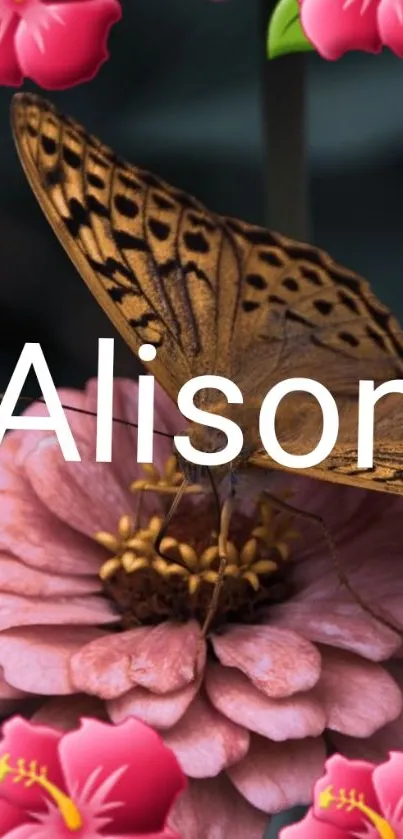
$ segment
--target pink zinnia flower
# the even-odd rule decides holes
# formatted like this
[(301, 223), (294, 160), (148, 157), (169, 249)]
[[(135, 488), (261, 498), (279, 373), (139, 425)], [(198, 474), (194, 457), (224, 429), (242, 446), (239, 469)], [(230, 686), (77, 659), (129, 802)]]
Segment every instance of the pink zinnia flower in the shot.
[[(156, 556), (152, 543), (180, 479), (170, 458), (171, 440), (155, 436), (155, 468), (148, 468), (148, 479), (157, 492), (144, 492), (139, 510), (140, 493), (127, 488), (143, 474), (136, 462), (136, 430), (115, 424), (112, 464), (95, 463), (95, 418), (69, 412), (68, 418), (82, 458), (81, 463), (65, 463), (54, 433), (11, 431), (0, 447), (0, 691), (5, 713), (31, 695), (47, 697), (35, 719), (69, 728), (81, 714), (105, 714), (116, 724), (133, 715), (159, 730), (189, 778), (188, 788), (175, 805), (172, 824), (186, 839), (261, 839), (267, 815), (310, 800), (313, 782), (323, 772), (325, 739), (351, 755), (366, 752), (375, 760), (383, 758), (392, 741), (395, 749), (403, 739), (401, 637), (364, 612), (340, 583), (320, 532), (311, 524), (298, 522), (299, 539), (292, 542), (294, 523), (258, 504), (262, 483), (250, 484), (248, 500), (240, 499), (230, 534), (230, 566), (206, 641), (201, 634), (217, 574), (216, 517), (210, 496), (186, 495), (170, 524), (162, 548), (169, 561)], [(403, 505), (399, 498), (285, 476), (260, 473), (272, 492), (293, 489), (293, 505), (322, 515), (335, 538), (351, 584), (369, 606), (400, 626), (403, 603), (403, 573), (400, 525)], [(114, 416), (137, 421), (137, 385), (121, 379), (115, 383)], [(172, 434), (184, 428), (184, 421), (163, 391), (157, 390), (155, 428)], [(63, 403), (96, 411), (97, 389), (93, 380), (84, 392), (59, 391)], [(35, 405), (29, 411), (39, 414), (45, 408)]]
[(44, 88), (51, 90), (64, 89), (92, 79), (108, 57), (106, 45), (111, 26), (121, 18), (121, 8), (119, 0), (62, 0), (56, 3), (49, 0), (0, 0), (0, 84), (19, 88), (26, 76)]
[(185, 786), (185, 778), (172, 752), (165, 747), (157, 734), (138, 720), (130, 719), (117, 727), (91, 719), (81, 719), (78, 730), (66, 733), (26, 721), (20, 717), (15, 717), (3, 725), (0, 741), (0, 814), (1, 836), (6, 839), (65, 839), (73, 834), (79, 839), (139, 839), (180, 839), (166, 827), (167, 816), (175, 799)]
[(307, 37), (324, 58), (330, 60), (338, 60), (346, 51), (357, 50), (379, 53), (384, 45), (388, 47), (400, 57), (403, 57), (403, 0), (301, 0), (301, 23)]

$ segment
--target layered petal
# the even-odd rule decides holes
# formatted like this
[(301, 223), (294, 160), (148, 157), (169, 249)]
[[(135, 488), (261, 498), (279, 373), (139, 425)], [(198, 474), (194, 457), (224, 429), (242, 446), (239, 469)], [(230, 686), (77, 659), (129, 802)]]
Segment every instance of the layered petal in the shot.
[(181, 719), (200, 689), (200, 679), (192, 682), (179, 690), (162, 694), (156, 694), (141, 687), (135, 687), (123, 695), (107, 703), (108, 714), (114, 723), (122, 722), (129, 716), (134, 716), (151, 726), (160, 730), (170, 729)]
[(232, 627), (223, 633), (212, 637), (212, 643), (216, 654), (221, 663), (229, 667), (236, 667), (247, 675), (253, 684), (270, 698), (277, 698), (290, 696), (300, 691), (307, 691), (317, 683), (320, 674), (321, 660), (318, 650), (310, 643), (292, 631), (269, 626), (239, 626)]
[(15, 687), (25, 691), (50, 695), (61, 695), (74, 693), (75, 689), (71, 681), (69, 665), (71, 656), (88, 643), (100, 637), (105, 637), (105, 633), (92, 627), (54, 627), (50, 633), (48, 628), (35, 626), (12, 630), (0, 633), (0, 660), (7, 680)]
[(233, 839), (262, 839), (267, 822), (267, 816), (250, 805), (235, 789), (223, 772), (217, 778), (200, 781), (190, 780), (184, 793), (179, 798), (167, 823), (184, 839), (228, 839), (229, 835)]
[(401, 641), (400, 636), (361, 609), (357, 609), (357, 604), (350, 601), (338, 602), (333, 594), (329, 599), (324, 591), (323, 597), (315, 599), (314, 608), (307, 592), (304, 600), (291, 601), (270, 609), (270, 622), (276, 626), (289, 628), (311, 642), (329, 645), (354, 652), (374, 661), (381, 661), (389, 658), (400, 647)]
[(164, 741), (173, 751), (187, 775), (193, 778), (216, 777), (221, 770), (239, 761), (244, 757), (248, 750), (250, 738), (247, 729), (230, 721), (215, 710), (200, 694), (194, 700), (186, 713), (176, 725), (164, 735)]
[(244, 759), (227, 770), (228, 775), (240, 793), (255, 807), (268, 813), (275, 813), (298, 804), (306, 804), (310, 801), (313, 783), (322, 774), (325, 755), (324, 742), (320, 739), (307, 738), (301, 741), (287, 741), (286, 743), (276, 744), (255, 735), (251, 739), (250, 749)]
[(45, 4), (38, 2), (25, 14), (16, 32), (15, 43), (20, 66), (24, 74), (46, 89), (53, 90), (61, 90), (91, 79), (96, 75), (100, 67), (109, 58), (106, 44), (111, 26), (121, 18), (121, 8), (118, 0), (86, 0), (79, 2), (70, 2)]
[(326, 715), (321, 703), (313, 693), (297, 694), (291, 698), (271, 699), (253, 686), (246, 676), (234, 668), (223, 668), (218, 665), (210, 665), (207, 670), (205, 687), (211, 702), (224, 715), (235, 722), (273, 741), (280, 741), (310, 737), (315, 737), (322, 733), (326, 724)]
[(0, 597), (0, 630), (6, 630), (12, 627), (19, 627), (40, 624), (53, 626), (57, 625), (80, 624), (84, 626), (92, 626), (116, 623), (116, 614), (111, 603), (104, 598), (93, 597), (57, 598), (46, 600), (39, 598), (26, 598), (3, 593)]
[(402, 694), (400, 688), (382, 666), (364, 660), (347, 652), (322, 648), (322, 674), (314, 692), (324, 708), (327, 718), (327, 728), (358, 737), (368, 737), (383, 726), (398, 717), (402, 709)]
[(159, 694), (169, 693), (184, 687), (198, 677), (197, 667), (204, 668), (205, 644), (201, 639), (199, 626), (195, 621), (187, 624), (161, 624), (155, 627), (145, 627), (132, 630), (92, 642), (71, 658), (72, 679), (77, 691), (82, 691), (97, 695), (105, 699), (113, 699), (127, 692), (135, 684)]

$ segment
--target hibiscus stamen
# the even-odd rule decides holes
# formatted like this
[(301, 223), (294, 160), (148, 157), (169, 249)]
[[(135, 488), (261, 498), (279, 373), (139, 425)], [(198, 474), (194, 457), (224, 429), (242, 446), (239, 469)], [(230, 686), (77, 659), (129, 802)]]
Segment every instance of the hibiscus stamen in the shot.
[(390, 824), (381, 815), (365, 804), (365, 796), (361, 793), (357, 795), (357, 791), (353, 789), (348, 792), (341, 788), (335, 796), (333, 792), (333, 786), (331, 785), (319, 794), (318, 805), (320, 809), (329, 809), (332, 804), (335, 804), (337, 810), (341, 810), (345, 809), (348, 813), (356, 810), (362, 813), (375, 828), (378, 834), (381, 839), (397, 839), (396, 834)]
[(5, 753), (0, 758), (0, 783), (9, 775), (13, 775), (13, 783), (22, 783), (28, 788), (36, 784), (46, 791), (55, 803), (67, 828), (73, 831), (79, 830), (83, 826), (83, 822), (80, 812), (70, 797), (68, 796), (49, 780), (47, 776), (47, 767), (41, 766), (38, 772), (36, 760), (31, 760), (27, 769), (26, 762), (23, 758), (18, 759), (16, 769), (10, 765), (10, 753)]

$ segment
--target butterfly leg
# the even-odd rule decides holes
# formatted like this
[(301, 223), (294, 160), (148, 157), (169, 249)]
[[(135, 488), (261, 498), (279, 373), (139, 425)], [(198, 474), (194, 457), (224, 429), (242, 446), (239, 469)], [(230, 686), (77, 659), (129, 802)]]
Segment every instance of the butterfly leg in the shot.
[(228, 563), (227, 549), (227, 545), (231, 520), (234, 507), (235, 489), (233, 480), (231, 480), (231, 487), (230, 492), (222, 507), (220, 517), (220, 527), (218, 539), (219, 559), (219, 565), (217, 577), (208, 611), (202, 629), (202, 637), (205, 638), (212, 620), (216, 611), (226, 568)]
[(320, 528), (328, 546), (330, 553), (338, 574), (340, 582), (344, 585), (357, 604), (368, 614), (376, 620), (390, 629), (395, 633), (399, 631), (398, 627), (394, 626), (390, 621), (378, 614), (362, 599), (360, 595), (351, 585), (347, 575), (340, 561), (334, 540), (323, 519), (317, 514), (302, 510), (272, 494), (268, 490), (263, 490), (263, 493), (273, 506), (281, 511), (289, 513), (316, 524)]
[[(165, 517), (155, 543), (155, 550), (158, 555), (169, 562), (171, 562), (171, 558), (165, 555), (161, 550), (161, 544), (171, 521), (181, 501), (184, 496), (189, 483), (188, 479), (184, 478), (183, 482), (179, 487), (177, 492), (173, 499), (172, 503)], [(186, 564), (176, 557), (175, 563), (182, 565), (185, 568), (187, 568)]]

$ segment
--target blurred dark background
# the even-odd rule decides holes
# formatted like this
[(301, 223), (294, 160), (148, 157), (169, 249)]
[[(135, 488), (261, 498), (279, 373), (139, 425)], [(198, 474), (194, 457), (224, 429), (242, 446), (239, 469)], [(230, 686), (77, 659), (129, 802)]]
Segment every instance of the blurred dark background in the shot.
[[(152, 170), (196, 195), (214, 210), (271, 225), (328, 249), (335, 258), (367, 276), (380, 296), (403, 320), (403, 239), (402, 235), (403, 153), (403, 63), (386, 51), (381, 56), (351, 55), (336, 63), (327, 63), (314, 54), (282, 58), (268, 63), (265, 59), (265, 28), (270, 6), (262, 0), (123, 0), (124, 20), (113, 28), (110, 40), (111, 57), (95, 81), (66, 92), (49, 94), (49, 98), (112, 146), (123, 157)], [(0, 246), (1, 250), (0, 315), (0, 388), (6, 385), (25, 341), (41, 341), (56, 384), (80, 386), (96, 372), (97, 338), (115, 334), (48, 227), (24, 177), (11, 140), (8, 112), (12, 91), (0, 88)], [(136, 371), (133, 358), (120, 339), (116, 342), (117, 374), (131, 375)], [(305, 157), (301, 107), (305, 109), (306, 149)]]

